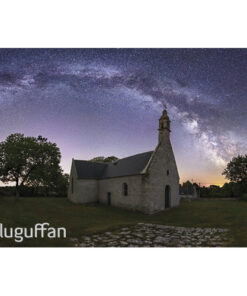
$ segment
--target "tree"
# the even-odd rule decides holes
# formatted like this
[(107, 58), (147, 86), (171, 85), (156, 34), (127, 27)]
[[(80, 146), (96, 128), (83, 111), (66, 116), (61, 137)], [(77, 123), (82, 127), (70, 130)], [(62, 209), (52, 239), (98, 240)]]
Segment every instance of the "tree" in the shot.
[(69, 183), (69, 174), (68, 174), (64, 173), (66, 174), (61, 174), (58, 179), (56, 183), (55, 191), (58, 197), (59, 196), (67, 196), (67, 194)]
[(106, 157), (104, 160), (104, 162), (109, 163), (110, 161), (110, 163), (114, 162), (118, 160), (118, 158), (114, 156), (108, 156), (110, 157)]
[(105, 163), (110, 163), (114, 162), (118, 160), (118, 158), (114, 156), (110, 156), (105, 158), (104, 156), (100, 156), (96, 157), (90, 160), (90, 161), (94, 162)]
[(37, 189), (42, 191), (43, 194), (41, 195), (49, 196), (49, 195), (53, 196), (57, 196), (61, 197), (63, 196), (67, 196), (68, 187), (69, 183), (69, 175), (67, 174), (63, 174), (63, 173), (58, 171), (58, 172), (49, 178), (46, 178), (43, 183), (39, 184), (38, 183)]
[(90, 160), (90, 161), (94, 162), (103, 163), (105, 158), (103, 156), (100, 156), (96, 157)]
[(192, 194), (193, 192), (193, 185), (189, 180), (185, 182), (184, 182), (181, 187), (181, 190), (183, 194)]
[(247, 181), (247, 154), (243, 156), (241, 155), (240, 155), (236, 157), (232, 157), (234, 158), (228, 163), (226, 168), (225, 169), (222, 174), (225, 175), (226, 178), (233, 182), (246, 183)]
[(36, 185), (48, 187), (62, 174), (62, 170), (60, 166), (61, 154), (59, 149), (55, 143), (48, 142), (47, 139), (40, 136), (36, 137), (26, 137), (22, 134), (16, 133), (17, 134), (12, 134), (6, 138), (6, 140), (0, 143), (0, 180), (5, 183), (11, 182), (15, 182), (16, 192), (16, 196), (19, 196), (20, 188), (25, 185), (35, 186)]

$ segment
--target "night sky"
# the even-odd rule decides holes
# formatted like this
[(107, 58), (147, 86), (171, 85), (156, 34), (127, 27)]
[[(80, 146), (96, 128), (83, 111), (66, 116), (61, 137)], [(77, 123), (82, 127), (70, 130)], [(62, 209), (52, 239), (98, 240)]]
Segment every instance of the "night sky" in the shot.
[(225, 179), (221, 174), (226, 164), (234, 155), (246, 153), (247, 107), (247, 50), (243, 49), (0, 49), (0, 141), (4, 140), (9, 134), (18, 132), (34, 136), (42, 135), (58, 145), (62, 153), (62, 166), (65, 172), (69, 172), (72, 158), (79, 159), (90, 159), (96, 156), (107, 156), (114, 155), (120, 158), (154, 149), (158, 140), (158, 120), (165, 104), (171, 120), (171, 139), (180, 175), (181, 181), (191, 180), (199, 182), (203, 185), (224, 183)]

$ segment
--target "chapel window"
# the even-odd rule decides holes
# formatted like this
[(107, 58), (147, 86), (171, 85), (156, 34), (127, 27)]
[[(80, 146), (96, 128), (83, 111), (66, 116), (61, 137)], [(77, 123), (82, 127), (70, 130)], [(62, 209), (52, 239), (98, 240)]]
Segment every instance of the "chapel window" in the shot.
[(128, 187), (127, 183), (123, 183), (123, 194), (124, 196), (128, 196)]

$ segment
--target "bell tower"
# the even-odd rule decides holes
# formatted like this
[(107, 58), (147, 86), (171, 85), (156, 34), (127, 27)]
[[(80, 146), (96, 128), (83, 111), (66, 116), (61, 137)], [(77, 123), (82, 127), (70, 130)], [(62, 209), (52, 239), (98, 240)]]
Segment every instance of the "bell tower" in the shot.
[(170, 120), (167, 114), (167, 112), (164, 108), (162, 115), (159, 120), (159, 142), (161, 142), (163, 137), (166, 136), (168, 136), (169, 138), (170, 132)]

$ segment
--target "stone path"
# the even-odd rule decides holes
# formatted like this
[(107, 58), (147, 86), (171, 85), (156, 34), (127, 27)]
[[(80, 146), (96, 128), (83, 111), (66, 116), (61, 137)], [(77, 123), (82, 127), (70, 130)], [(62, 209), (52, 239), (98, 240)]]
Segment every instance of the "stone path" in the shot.
[(227, 229), (214, 228), (182, 227), (169, 226), (152, 224), (139, 223), (133, 226), (125, 227), (113, 232), (107, 232), (90, 236), (83, 236), (79, 239), (74, 238), (70, 239), (75, 243), (75, 246), (86, 247), (221, 247), (225, 245), (229, 239), (229, 233)]

